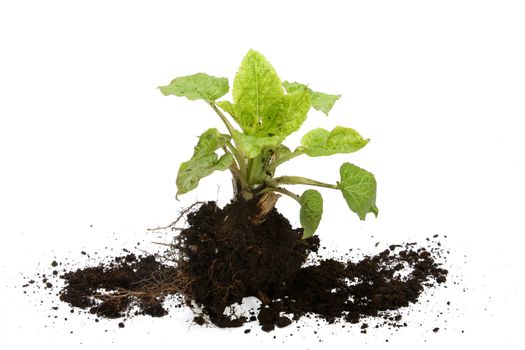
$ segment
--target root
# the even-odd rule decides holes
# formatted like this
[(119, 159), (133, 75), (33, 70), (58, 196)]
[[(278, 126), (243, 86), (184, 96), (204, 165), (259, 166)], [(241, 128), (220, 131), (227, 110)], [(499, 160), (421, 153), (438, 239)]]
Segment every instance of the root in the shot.
[(205, 203), (201, 201), (197, 201), (190, 206), (182, 210), (176, 220), (174, 221), (170, 224), (166, 226), (153, 228), (149, 228), (146, 230), (151, 231), (155, 231), (169, 229), (175, 230), (179, 230), (180, 231), (185, 229), (182, 227), (176, 227), (176, 226), (182, 218), (186, 216), (190, 211), (198, 205), (201, 205)]
[(179, 271), (172, 274), (159, 276), (152, 276), (151, 278), (133, 283), (142, 286), (138, 289), (128, 289), (120, 288), (110, 292), (102, 292), (94, 293), (93, 297), (101, 301), (97, 308), (101, 307), (106, 303), (120, 303), (131, 298), (138, 299), (143, 302), (147, 302), (149, 300), (161, 300), (168, 296), (177, 294), (186, 296), (190, 295), (190, 285), (195, 282), (195, 279), (188, 276), (182, 275)]

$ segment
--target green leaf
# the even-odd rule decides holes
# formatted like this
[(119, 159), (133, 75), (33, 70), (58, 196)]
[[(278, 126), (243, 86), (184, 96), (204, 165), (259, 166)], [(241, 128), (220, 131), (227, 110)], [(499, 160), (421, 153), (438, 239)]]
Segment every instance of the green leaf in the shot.
[(317, 190), (309, 189), (304, 192), (300, 198), (300, 202), (301, 206), (300, 211), (300, 219), (301, 225), (304, 230), (303, 235), (303, 239), (311, 237), (317, 229), (321, 219), (323, 212), (323, 199), (321, 195)]
[(315, 91), (312, 90), (305, 85), (300, 83), (284, 81), (283, 85), (288, 93), (296, 91), (303, 88), (307, 88), (309, 92), (310, 96), (311, 106), (315, 109), (321, 111), (326, 115), (327, 115), (335, 103), (342, 95), (333, 95)]
[(265, 148), (273, 148), (278, 147), (284, 138), (278, 135), (276, 136), (254, 136), (239, 132), (235, 130), (233, 136), (236, 144), (243, 153), (249, 158), (254, 158), (260, 154)]
[(361, 135), (356, 131), (354, 129), (337, 126), (330, 132), (322, 128), (319, 128), (312, 130), (303, 136), (301, 140), (302, 150), (308, 155), (312, 157), (323, 156), (327, 156), (339, 153), (351, 153), (359, 150), (365, 146), (369, 141), (369, 139), (363, 139)]
[(218, 149), (224, 146), (227, 141), (232, 138), (228, 135), (222, 134), (215, 128), (210, 128), (203, 133), (199, 138), (198, 144), (194, 148), (194, 153), (193, 158), (196, 158), (207, 155), (214, 152)]
[(200, 99), (212, 102), (226, 94), (229, 90), (228, 80), (225, 78), (219, 78), (203, 73), (197, 73), (197, 74), (181, 77), (179, 77), (171, 81), (169, 85), (159, 87), (162, 94), (166, 96), (171, 95), (182, 96), (192, 100)]
[(356, 213), (362, 221), (365, 219), (367, 213), (371, 212), (378, 216), (378, 209), (375, 203), (376, 199), (376, 194), (377, 184), (373, 174), (361, 168), (349, 163), (345, 163), (341, 166), (340, 171), (341, 181), (339, 185), (343, 195), (350, 209)]
[(274, 162), (279, 160), (283, 158), (289, 157), (292, 153), (292, 152), (287, 146), (283, 145), (279, 145), (275, 150), (273, 155), (274, 161), (273, 159)]
[(235, 119), (234, 105), (230, 102), (225, 100), (224, 101), (220, 101), (216, 102), (216, 105), (228, 113)]
[(188, 161), (184, 162), (180, 165), (176, 181), (178, 191), (177, 195), (184, 194), (196, 188), (200, 180), (218, 170), (222, 171), (227, 169), (233, 164), (233, 158), (230, 153), (224, 154), (219, 158), (215, 151), (224, 146), (230, 136), (221, 134), (217, 129), (211, 128), (204, 132), (199, 138), (199, 142), (195, 147), (193, 157)]
[(317, 110), (322, 111), (327, 116), (335, 103), (342, 95), (332, 95), (320, 92), (312, 91), (311, 96), (311, 103), (313, 108)]
[(306, 119), (308, 111), (310, 108), (310, 98), (307, 89), (302, 89), (286, 95), (282, 97), (279, 104), (275, 110), (275, 114), (270, 114), (262, 120), (261, 131), (257, 134), (267, 136), (280, 135), (285, 137), (298, 130)]
[(243, 60), (235, 78), (232, 93), (234, 102), (222, 101), (217, 104), (235, 119), (246, 135), (263, 137), (286, 136), (299, 129), (305, 119), (310, 106), (310, 91), (305, 87), (299, 88), (292, 92), (285, 95), (280, 79), (271, 65), (260, 53), (250, 50)]
[(236, 121), (248, 135), (253, 135), (259, 130), (263, 119), (267, 118), (275, 115), (275, 109), (279, 107), (281, 98), (284, 94), (280, 79), (274, 69), (261, 53), (251, 50), (245, 56), (235, 77), (232, 91)]

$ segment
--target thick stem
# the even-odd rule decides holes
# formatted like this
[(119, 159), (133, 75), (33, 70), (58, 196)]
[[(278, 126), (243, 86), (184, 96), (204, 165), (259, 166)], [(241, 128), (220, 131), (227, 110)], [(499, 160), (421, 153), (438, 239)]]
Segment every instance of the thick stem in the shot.
[(265, 168), (265, 160), (262, 153), (257, 156), (248, 160), (247, 173), (247, 181), (249, 186), (254, 186), (259, 185), (263, 183), (266, 177)]
[(280, 185), (284, 184), (285, 185), (309, 185), (327, 188), (335, 189), (339, 189), (339, 185), (329, 184), (325, 183), (314, 180), (308, 178), (296, 176), (284, 176), (276, 178), (272, 181), (272, 184)]

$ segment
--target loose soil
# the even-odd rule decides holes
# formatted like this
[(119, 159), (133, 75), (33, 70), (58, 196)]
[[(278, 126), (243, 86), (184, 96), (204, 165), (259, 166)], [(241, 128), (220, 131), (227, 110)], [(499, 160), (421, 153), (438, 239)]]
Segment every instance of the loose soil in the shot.
[[(314, 258), (307, 261), (308, 256), (317, 256), (320, 242), (317, 236), (302, 241), (302, 229), (294, 229), (282, 215), (274, 208), (261, 225), (253, 225), (250, 219), (255, 216), (255, 203), (238, 201), (221, 208), (213, 202), (204, 203), (187, 215), (188, 227), (180, 231), (169, 251), (163, 257), (128, 255), (114, 258), (111, 262), (64, 273), (61, 277), (66, 284), (60, 293), (60, 299), (74, 307), (85, 309), (101, 317), (112, 318), (141, 314), (159, 317), (168, 314), (162, 303), (168, 296), (178, 296), (197, 313), (194, 320), (197, 324), (211, 323), (219, 327), (238, 327), (248, 322), (258, 321), (263, 330), (270, 331), (278, 327), (285, 327), (305, 316), (315, 316), (331, 323), (338, 321), (356, 323), (369, 316), (381, 317), (392, 325), (403, 325), (400, 315), (394, 311), (416, 302), (425, 289), (445, 282), (448, 272), (436, 261), (436, 252), (413, 244), (393, 245), (375, 256), (366, 256), (359, 261)], [(250, 317), (228, 313), (232, 304), (241, 303), (244, 297), (255, 296), (261, 301), (261, 308)], [(361, 332), (365, 334), (369, 324), (362, 323)]]

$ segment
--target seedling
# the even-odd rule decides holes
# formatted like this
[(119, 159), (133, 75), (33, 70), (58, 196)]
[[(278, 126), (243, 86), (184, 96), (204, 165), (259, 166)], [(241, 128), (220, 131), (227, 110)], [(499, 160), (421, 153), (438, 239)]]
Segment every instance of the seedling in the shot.
[[(219, 99), (229, 92), (228, 79), (216, 77), (202, 73), (176, 78), (169, 84), (159, 88), (163, 95), (183, 96), (191, 100), (204, 100), (224, 123), (228, 133), (222, 133), (216, 128), (210, 128), (201, 134), (191, 159), (180, 165), (176, 181), (178, 191), (176, 195), (182, 195), (196, 188), (200, 180), (216, 171), (230, 170), (233, 180), (235, 200), (256, 201), (258, 208), (257, 215), (251, 220), (256, 224), (263, 222), (266, 216), (273, 208), (280, 195), (290, 196), (300, 204), (300, 221), (304, 230), (303, 238), (311, 237), (317, 229), (323, 213), (323, 198), (317, 190), (309, 189), (298, 195), (287, 189), (287, 185), (307, 185), (339, 190), (351, 210), (363, 221), (368, 213), (378, 214), (376, 203), (376, 181), (373, 174), (347, 161), (340, 166), (340, 180), (335, 185), (300, 176), (275, 176), (278, 167), (283, 163), (303, 155), (314, 157), (356, 152), (370, 142), (352, 128), (337, 126), (331, 131), (321, 128), (312, 129), (303, 136), (298, 147), (294, 151), (283, 145), (283, 141), (291, 134), (299, 129), (307, 117), (308, 112), (313, 108), (327, 115), (340, 96), (313, 91), (308, 85), (295, 82), (281, 81), (274, 69), (263, 55), (251, 49), (244, 58), (234, 79), (232, 92), (233, 102)], [(235, 128), (230, 119), (239, 127)]]

